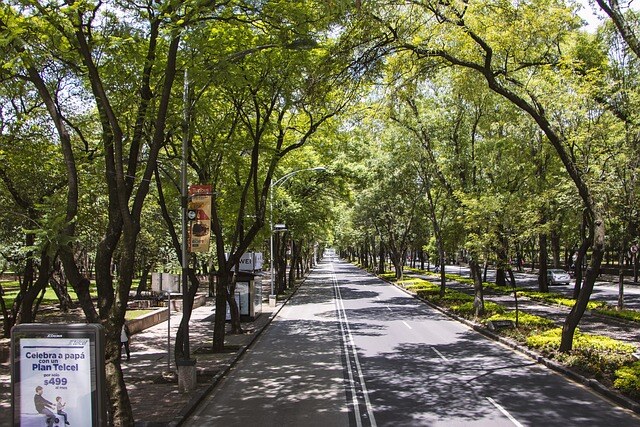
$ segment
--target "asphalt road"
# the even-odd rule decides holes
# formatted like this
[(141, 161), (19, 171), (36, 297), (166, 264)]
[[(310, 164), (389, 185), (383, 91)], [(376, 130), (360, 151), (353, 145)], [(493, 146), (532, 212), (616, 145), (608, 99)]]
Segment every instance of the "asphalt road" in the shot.
[(185, 425), (330, 426), (527, 426), (635, 426), (640, 425), (638, 417), (525, 357), (486, 338), (390, 285), (334, 258), (327, 258), (311, 275), (253, 347), (218, 387), (205, 399)]

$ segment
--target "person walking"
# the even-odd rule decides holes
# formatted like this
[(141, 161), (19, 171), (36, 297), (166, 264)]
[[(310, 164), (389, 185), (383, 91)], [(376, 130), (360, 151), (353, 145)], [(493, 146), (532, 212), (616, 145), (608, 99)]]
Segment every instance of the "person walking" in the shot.
[(130, 333), (129, 328), (125, 321), (122, 328), (121, 332), (120, 341), (120, 357), (122, 357), (122, 347), (124, 346), (126, 352), (127, 358), (127, 360), (130, 360), (130, 349), (129, 345), (130, 337)]

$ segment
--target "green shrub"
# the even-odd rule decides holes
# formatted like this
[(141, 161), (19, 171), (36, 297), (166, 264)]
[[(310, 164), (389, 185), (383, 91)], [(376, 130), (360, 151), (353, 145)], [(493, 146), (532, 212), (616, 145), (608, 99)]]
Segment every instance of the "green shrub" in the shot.
[[(518, 326), (531, 329), (547, 329), (555, 326), (555, 322), (552, 320), (520, 311), (518, 314)], [(516, 312), (513, 310), (493, 315), (487, 319), (487, 321), (506, 320), (516, 321)]]
[[(569, 307), (573, 307), (576, 301), (575, 299), (566, 297), (564, 295), (556, 293), (546, 293), (535, 291), (518, 291), (518, 295), (527, 297), (537, 301), (539, 301), (551, 304), (557, 304)], [(586, 309), (593, 310), (601, 309), (607, 307), (607, 303), (600, 301), (589, 301)]]
[(503, 295), (510, 294), (513, 290), (514, 289), (510, 286), (499, 286), (494, 283), (484, 282), (482, 286), (486, 289), (490, 289), (494, 292), (498, 294), (505, 294)]
[(610, 377), (614, 375), (615, 370), (630, 362), (633, 358), (634, 346), (609, 337), (588, 334), (584, 334), (577, 330), (574, 335), (573, 350), (567, 353), (558, 353), (561, 338), (562, 328), (555, 328), (542, 333), (529, 336), (526, 341), (528, 346), (539, 349), (548, 356), (554, 358), (568, 366), (573, 367), (580, 371), (584, 371), (593, 375), (597, 378)]
[(395, 273), (391, 272), (388, 272), (380, 274), (377, 276), (383, 279), (392, 282), (396, 281), (396, 278)]
[[(454, 304), (449, 307), (454, 312), (460, 315), (467, 317), (475, 316), (475, 309), (473, 303), (473, 299), (471, 296), (471, 301), (467, 301), (460, 304)], [(505, 308), (503, 305), (492, 302), (485, 302), (484, 305), (485, 312), (484, 316), (491, 316), (498, 315), (505, 312)]]
[(397, 284), (402, 286), (407, 289), (412, 290), (428, 288), (434, 285), (429, 282), (422, 279), (414, 278), (410, 278), (408, 279), (404, 279), (397, 282)]
[(604, 315), (623, 319), (636, 322), (640, 322), (640, 312), (635, 310), (619, 310), (609, 307), (604, 308), (600, 308), (595, 311), (600, 314)]
[(640, 360), (631, 364), (622, 367), (616, 370), (615, 373), (614, 387), (618, 389), (622, 392), (634, 398), (640, 398)]

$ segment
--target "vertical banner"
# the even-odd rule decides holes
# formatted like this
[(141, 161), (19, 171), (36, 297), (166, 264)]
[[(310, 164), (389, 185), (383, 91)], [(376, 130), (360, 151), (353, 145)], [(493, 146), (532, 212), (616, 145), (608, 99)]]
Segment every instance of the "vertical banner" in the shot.
[(210, 231), (211, 221), (211, 195), (212, 189), (211, 185), (193, 185), (189, 187), (189, 201), (188, 206), (189, 216), (189, 252), (208, 252), (210, 243), (211, 229)]
[(12, 370), (13, 426), (41, 425), (62, 426), (68, 425), (87, 426), (106, 426), (106, 399), (104, 375), (104, 333), (101, 325), (90, 324), (64, 325), (22, 324), (12, 328)]

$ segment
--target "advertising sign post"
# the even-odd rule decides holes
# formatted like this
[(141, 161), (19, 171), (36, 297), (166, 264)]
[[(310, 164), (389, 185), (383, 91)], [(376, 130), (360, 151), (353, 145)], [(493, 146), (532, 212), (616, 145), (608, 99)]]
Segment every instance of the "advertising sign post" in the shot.
[(211, 233), (210, 226), (211, 218), (211, 199), (212, 185), (193, 185), (189, 187), (189, 197), (190, 199), (188, 207), (187, 216), (190, 222), (189, 229), (189, 252), (208, 252), (210, 243)]
[(21, 324), (14, 327), (11, 335), (12, 357), (12, 405), (14, 426), (63, 426), (67, 425), (100, 426), (107, 426), (104, 353), (104, 331), (102, 325), (92, 324)]

